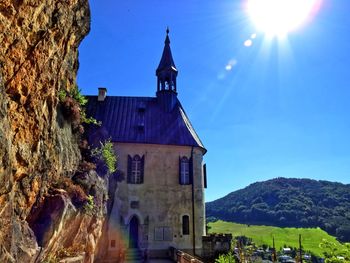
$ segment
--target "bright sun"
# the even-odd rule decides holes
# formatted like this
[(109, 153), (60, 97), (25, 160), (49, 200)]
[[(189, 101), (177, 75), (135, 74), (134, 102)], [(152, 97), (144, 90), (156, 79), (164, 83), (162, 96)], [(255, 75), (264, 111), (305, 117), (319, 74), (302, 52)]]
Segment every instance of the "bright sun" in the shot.
[(247, 6), (249, 14), (254, 23), (258, 29), (264, 32), (269, 35), (283, 35), (295, 29), (304, 23), (308, 19), (318, 6), (320, 0), (247, 0)]

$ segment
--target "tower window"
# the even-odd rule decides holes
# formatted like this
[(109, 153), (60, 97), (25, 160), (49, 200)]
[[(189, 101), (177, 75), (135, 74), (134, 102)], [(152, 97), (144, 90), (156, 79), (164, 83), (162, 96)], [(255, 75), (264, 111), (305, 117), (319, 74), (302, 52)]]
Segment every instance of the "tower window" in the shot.
[(144, 155), (142, 158), (138, 155), (133, 156), (135, 157), (128, 156), (128, 183), (133, 184), (141, 184), (143, 183), (144, 165)]
[(192, 172), (191, 174), (192, 166), (192, 161), (191, 157), (189, 160), (188, 158), (184, 156), (185, 157), (180, 157), (179, 164), (179, 183), (182, 185), (187, 185), (192, 183)]
[(188, 215), (184, 215), (183, 217), (182, 215), (182, 234), (184, 235), (188, 235), (190, 234), (189, 225), (189, 217)]

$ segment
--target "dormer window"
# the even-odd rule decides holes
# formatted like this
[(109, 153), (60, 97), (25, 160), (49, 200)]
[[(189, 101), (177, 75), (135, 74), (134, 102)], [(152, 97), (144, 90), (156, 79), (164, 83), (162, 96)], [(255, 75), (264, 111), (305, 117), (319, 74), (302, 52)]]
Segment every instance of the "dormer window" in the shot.
[(192, 183), (192, 158), (190, 158), (190, 159), (185, 156), (181, 157), (180, 156), (179, 165), (179, 183), (182, 185), (188, 185)]
[(139, 123), (137, 126), (137, 128), (139, 132), (143, 132), (145, 128), (145, 127), (144, 123)]
[(144, 113), (146, 108), (146, 106), (144, 102), (141, 102), (138, 106), (138, 112), (140, 113)]
[(130, 184), (141, 184), (143, 183), (144, 171), (144, 156), (142, 156), (142, 158), (138, 155), (133, 156), (135, 157), (131, 157), (129, 154), (128, 157), (128, 178), (127, 182)]

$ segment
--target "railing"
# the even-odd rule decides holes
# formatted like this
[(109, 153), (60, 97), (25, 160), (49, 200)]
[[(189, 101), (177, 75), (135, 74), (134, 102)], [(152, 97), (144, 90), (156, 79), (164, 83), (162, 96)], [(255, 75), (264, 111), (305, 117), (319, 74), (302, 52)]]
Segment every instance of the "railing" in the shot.
[(203, 263), (202, 261), (195, 257), (180, 250), (177, 250), (176, 253), (176, 262), (179, 263)]

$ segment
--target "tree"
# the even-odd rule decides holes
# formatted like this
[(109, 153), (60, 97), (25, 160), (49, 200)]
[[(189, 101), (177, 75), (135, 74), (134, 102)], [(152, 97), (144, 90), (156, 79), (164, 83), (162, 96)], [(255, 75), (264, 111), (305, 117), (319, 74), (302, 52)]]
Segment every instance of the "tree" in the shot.
[(232, 263), (239, 262), (237, 258), (236, 258), (232, 252), (228, 252), (230, 253), (220, 255), (215, 261), (215, 263)]
[[(348, 262), (349, 259), (350, 261), (350, 244), (346, 245), (342, 250), (338, 249), (338, 248), (334, 242), (331, 242), (325, 239), (323, 239), (319, 246), (325, 251), (323, 253), (325, 257), (325, 263), (341, 263)], [(345, 259), (346, 261), (343, 260)]]

